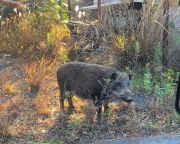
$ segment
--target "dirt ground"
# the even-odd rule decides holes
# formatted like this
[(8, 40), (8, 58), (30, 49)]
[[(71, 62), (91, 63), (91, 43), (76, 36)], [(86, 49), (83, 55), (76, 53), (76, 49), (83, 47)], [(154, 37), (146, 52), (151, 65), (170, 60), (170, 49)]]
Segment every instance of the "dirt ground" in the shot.
[[(162, 129), (155, 128), (151, 126), (147, 127), (147, 123), (150, 123), (150, 120), (153, 116), (149, 109), (149, 104), (153, 101), (153, 97), (149, 97), (148, 95), (135, 94), (136, 106), (132, 105), (127, 107), (124, 103), (111, 104), (111, 108), (108, 116), (104, 113), (102, 122), (97, 124), (95, 120), (95, 110), (91, 102), (79, 99), (75, 96), (73, 100), (77, 111), (72, 115), (63, 116), (59, 115), (59, 92), (55, 74), (57, 66), (54, 66), (54, 73), (51, 79), (46, 81), (45, 82), (37, 93), (30, 92), (29, 87), (25, 79), (25, 74), (23, 68), (25, 61), (21, 59), (14, 58), (10, 55), (4, 54), (0, 54), (0, 76), (1, 80), (0, 95), (0, 143), (10, 144), (15, 143), (23, 144), (26, 143), (51, 143), (55, 144), (62, 143), (69, 143), (73, 144), (82, 143), (93, 143), (105, 140), (118, 138), (129, 139), (144, 136), (163, 134), (172, 132), (172, 130)], [(11, 84), (11, 88), (15, 92), (11, 93), (4, 93), (4, 85), (8, 84)], [(173, 133), (179, 132), (177, 128), (173, 130)], [(67, 108), (67, 101), (65, 105)], [(160, 116), (162, 114), (156, 114)]]

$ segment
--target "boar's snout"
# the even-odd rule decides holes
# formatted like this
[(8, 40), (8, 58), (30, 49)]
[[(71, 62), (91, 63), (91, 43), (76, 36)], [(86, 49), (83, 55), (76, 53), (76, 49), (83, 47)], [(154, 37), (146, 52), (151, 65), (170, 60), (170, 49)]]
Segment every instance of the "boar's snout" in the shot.
[(119, 92), (114, 92), (114, 94), (115, 94), (117, 98), (129, 103), (133, 102), (132, 94), (130, 90), (128, 89), (124, 90), (122, 92), (118, 93)]
[(128, 98), (122, 98), (122, 100), (129, 103), (133, 102), (132, 96), (130, 95), (128, 96), (126, 97)]

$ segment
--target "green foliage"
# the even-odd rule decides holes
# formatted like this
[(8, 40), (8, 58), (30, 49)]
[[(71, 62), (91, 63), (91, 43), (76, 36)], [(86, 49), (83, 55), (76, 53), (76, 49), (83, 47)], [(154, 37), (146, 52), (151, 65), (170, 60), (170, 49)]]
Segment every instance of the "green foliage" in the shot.
[[(155, 45), (154, 50), (154, 58), (153, 63), (155, 68), (159, 68), (162, 64), (162, 48), (160, 43), (156, 44), (158, 45)], [(162, 69), (157, 70), (159, 71)]]
[(164, 91), (166, 95), (173, 95), (174, 93), (174, 89), (175, 91), (173, 84), (174, 83), (166, 83), (164, 87)]
[(39, 10), (40, 14), (39, 12), (40, 16), (50, 19), (48, 18), (50, 18), (54, 20), (59, 20), (59, 14), (60, 6), (58, 4), (57, 0), (44, 0), (42, 5), (40, 5)]
[(134, 46), (135, 44), (135, 49), (136, 55), (139, 54), (140, 50), (140, 44), (138, 40), (136, 40)]
[(69, 18), (69, 11), (66, 9), (68, 8), (63, 5), (66, 4), (67, 4), (67, 0), (61, 0), (60, 11), (60, 16), (62, 21), (68, 20)]
[(155, 85), (154, 89), (154, 93), (157, 97), (157, 103), (159, 104), (163, 104), (164, 94), (165, 96), (164, 87), (163, 89), (160, 85), (160, 83), (159, 83)]
[[(171, 97), (173, 96), (175, 91), (175, 87), (173, 83), (173, 82), (175, 75), (175, 74), (172, 69), (167, 69), (163, 75), (158, 73), (153, 73), (153, 75), (150, 69), (148, 63), (147, 65), (143, 72), (144, 73), (140, 72), (133, 74), (133, 77), (132, 86), (133, 91), (138, 90), (142, 87), (145, 92), (154, 94), (156, 96), (157, 100), (157, 104), (163, 104), (165, 99), (167, 99), (167, 97)], [(142, 76), (143, 74), (143, 78)]]
[(71, 92), (69, 91), (65, 91), (65, 95), (64, 93), (65, 98), (67, 98), (71, 96)]
[(143, 82), (144, 89), (146, 92), (150, 92), (151, 93), (153, 88), (152, 77), (152, 75), (149, 68), (148, 69), (149, 65), (148, 63), (146, 66), (146, 68), (144, 73), (144, 77)]
[(79, 127), (81, 123), (81, 121), (80, 121), (76, 119), (77, 120), (71, 120), (70, 124), (69, 122), (69, 128), (68, 126), (67, 131), (69, 131), (69, 132)]
[(173, 83), (175, 76), (175, 74), (172, 69), (168, 69), (165, 74), (165, 81), (164, 88), (165, 94), (169, 95), (173, 95), (174, 94), (175, 86), (174, 88)]
[(133, 91), (143, 88), (143, 79), (145, 79), (141, 76), (144, 74), (140, 73), (134, 73), (133, 76), (133, 78), (131, 86)]
[(172, 83), (174, 79), (175, 75), (173, 70), (171, 69), (167, 69), (167, 71), (165, 73), (166, 78), (166, 82), (168, 82)]
[(55, 53), (56, 53), (57, 58), (59, 59), (61, 63), (63, 63), (67, 61), (68, 61), (68, 49), (65, 44), (66, 41), (67, 43), (70, 38), (70, 32), (68, 28), (63, 24), (55, 25), (52, 24), (50, 31), (50, 32), (47, 33), (47, 42), (51, 47), (56, 49)]
[(179, 128), (180, 122), (180, 116), (175, 112), (172, 113), (172, 114), (167, 117), (166, 122), (166, 127), (170, 129), (174, 130), (174, 128)]
[(96, 130), (97, 129), (97, 125), (88, 123), (84, 123), (82, 127), (88, 130)]
[(68, 126), (67, 125), (66, 134), (68, 138), (68, 140), (72, 141), (76, 136), (77, 129), (81, 126), (81, 122), (83, 122), (81, 120), (83, 119), (78, 119), (76, 115), (74, 115), (72, 116), (73, 120), (72, 118), (71, 120)]
[(69, 40), (70, 36), (70, 32), (68, 28), (64, 25), (62, 24), (56, 25), (52, 24), (50, 31), (51, 32), (48, 32), (47, 36), (47, 40), (48, 44), (52, 45), (57, 46), (64, 41), (65, 41)]
[[(0, 16), (2, 19), (5, 18), (10, 18), (10, 16), (11, 16), (15, 13), (12, 8), (7, 7), (4, 5), (0, 5)], [(0, 20), (1, 22), (1, 18)]]
[(31, 0), (25, 0), (25, 3), (29, 3), (30, 5), (29, 7), (31, 12), (35, 12), (37, 13), (39, 12), (43, 15), (50, 12), (51, 13), (58, 14), (60, 8), (58, 4), (58, 1), (56, 0), (35, 0), (34, 2)]
[[(164, 75), (159, 75), (159, 73), (155, 73), (152, 77), (152, 75), (148, 67), (146, 67), (144, 74), (143, 85), (143, 89), (144, 87), (145, 92), (152, 93), (154, 93), (157, 97), (157, 103), (162, 104), (163, 104), (164, 100), (167, 96), (172, 96), (174, 94), (175, 88), (173, 85), (173, 82), (174, 74), (173, 70), (169, 69), (166, 71)], [(159, 76), (160, 80), (156, 79), (157, 76), (158, 78)]]
[(159, 129), (158, 123), (155, 121), (149, 121), (147, 125), (148, 129), (151, 131), (155, 131)]
[[(67, 4), (67, 0), (61, 0), (61, 2), (57, 0), (36, 0), (32, 6), (30, 8), (31, 12), (35, 13), (39, 13), (40, 16), (49, 18), (50, 17), (56, 20), (67, 20), (68, 18), (68, 13), (69, 13), (67, 9), (68, 8), (63, 5), (66, 4)], [(31, 0), (25, 0), (30, 3), (31, 3)]]

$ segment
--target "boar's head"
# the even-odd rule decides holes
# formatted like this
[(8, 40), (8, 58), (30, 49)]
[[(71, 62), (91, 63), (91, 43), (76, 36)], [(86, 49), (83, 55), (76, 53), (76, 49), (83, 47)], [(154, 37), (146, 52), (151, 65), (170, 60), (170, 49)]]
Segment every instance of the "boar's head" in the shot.
[(106, 90), (105, 92), (107, 96), (110, 100), (111, 101), (115, 101), (122, 100), (129, 103), (133, 101), (132, 94), (129, 88), (131, 77), (131, 75), (127, 75), (126, 73), (116, 72), (111, 75), (110, 79), (106, 79), (105, 81), (106, 85), (105, 83)]

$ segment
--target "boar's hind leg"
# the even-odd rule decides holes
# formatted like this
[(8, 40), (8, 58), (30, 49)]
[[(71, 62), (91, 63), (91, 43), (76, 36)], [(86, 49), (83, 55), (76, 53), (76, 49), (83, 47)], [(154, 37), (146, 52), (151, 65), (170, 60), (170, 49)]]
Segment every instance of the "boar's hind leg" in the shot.
[(69, 106), (69, 109), (68, 110), (70, 114), (73, 113), (73, 112), (75, 108), (73, 104), (72, 98), (72, 94), (70, 94), (67, 98)]
[(63, 112), (65, 112), (64, 107), (64, 88), (62, 86), (60, 89), (60, 108), (61, 112), (65, 113)]

